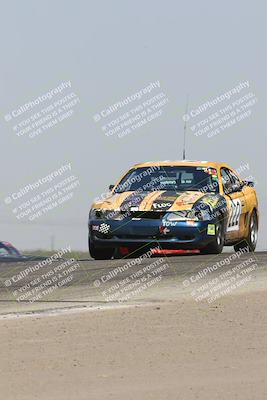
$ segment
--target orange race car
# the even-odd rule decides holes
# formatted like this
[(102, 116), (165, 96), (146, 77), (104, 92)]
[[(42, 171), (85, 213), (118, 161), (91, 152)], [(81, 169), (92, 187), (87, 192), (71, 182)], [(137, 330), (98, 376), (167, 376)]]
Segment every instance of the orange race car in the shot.
[(205, 161), (164, 161), (160, 162), (149, 162), (135, 165), (114, 185), (110, 185), (110, 194), (103, 200), (93, 203), (89, 216), (89, 252), (94, 259), (111, 259), (118, 248), (126, 247), (134, 251), (141, 248), (157, 246), (163, 249), (199, 249), (201, 253), (220, 253), (224, 246), (234, 246), (236, 251), (245, 248), (249, 251), (255, 251), (258, 234), (258, 221), (259, 217), (257, 197), (253, 182), (243, 181), (234, 170), (224, 163)]

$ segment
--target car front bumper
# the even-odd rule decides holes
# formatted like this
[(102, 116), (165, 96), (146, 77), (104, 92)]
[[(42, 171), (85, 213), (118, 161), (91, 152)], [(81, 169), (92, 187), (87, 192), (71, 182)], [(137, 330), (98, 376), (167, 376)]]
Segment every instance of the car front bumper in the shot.
[(144, 219), (129, 219), (121, 221), (96, 219), (89, 221), (89, 236), (96, 247), (118, 247), (122, 246), (131, 247), (139, 247), (143, 245), (159, 245), (163, 248), (168, 249), (199, 249), (204, 247), (214, 240), (213, 226), (215, 226), (215, 221), (181, 221), (163, 224), (162, 220)]

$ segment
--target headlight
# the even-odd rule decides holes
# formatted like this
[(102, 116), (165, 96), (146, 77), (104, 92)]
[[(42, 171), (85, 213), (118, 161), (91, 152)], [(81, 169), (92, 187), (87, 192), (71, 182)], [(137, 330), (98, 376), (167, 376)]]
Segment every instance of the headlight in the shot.
[(208, 206), (204, 204), (199, 204), (198, 207), (194, 208), (190, 210), (184, 210), (173, 212), (167, 212), (164, 218), (165, 221), (174, 222), (190, 220), (199, 221), (203, 221), (210, 220), (211, 218), (211, 212), (209, 206)]
[(189, 219), (189, 213), (192, 211), (190, 210), (181, 210), (183, 211), (171, 212), (167, 212), (165, 216), (164, 217), (165, 220), (171, 222), (181, 221)]
[(211, 219), (212, 217), (212, 213), (210, 208), (207, 204), (203, 203), (199, 203), (196, 207), (191, 210), (191, 214), (193, 218), (194, 215), (194, 218), (200, 221), (206, 221)]
[(95, 209), (91, 209), (89, 213), (89, 221), (90, 219), (94, 219), (98, 218), (97, 214), (102, 210)]
[(211, 219), (209, 210), (198, 210), (194, 213), (196, 214), (196, 218), (201, 221), (206, 221)]
[(119, 210), (114, 210), (96, 209), (91, 209), (89, 216), (89, 219), (102, 219), (109, 220), (107, 219), (114, 220), (122, 220), (124, 216), (123, 215)]

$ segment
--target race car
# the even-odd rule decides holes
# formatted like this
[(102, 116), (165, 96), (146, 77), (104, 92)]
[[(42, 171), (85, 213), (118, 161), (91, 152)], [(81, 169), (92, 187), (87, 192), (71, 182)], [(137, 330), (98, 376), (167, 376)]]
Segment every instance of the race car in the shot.
[(9, 242), (5, 241), (0, 241), (0, 263), (13, 262), (20, 262), (37, 261), (41, 261), (46, 259), (50, 256), (29, 255), (25, 255), (23, 254)]
[(135, 165), (114, 185), (109, 186), (110, 191), (107, 196), (94, 202), (89, 213), (89, 253), (95, 259), (111, 259), (121, 249), (127, 248), (131, 252), (156, 246), (161, 249), (199, 249), (202, 254), (218, 254), (222, 252), (224, 246), (234, 246), (235, 252), (243, 248), (252, 253), (257, 245), (259, 219), (258, 202), (253, 182), (243, 180), (231, 167), (224, 163), (205, 161), (163, 161), (161, 162), (148, 162)]
[(10, 242), (2, 241), (0, 241), (0, 261), (1, 263), (1, 259), (12, 258), (22, 258), (23, 256)]

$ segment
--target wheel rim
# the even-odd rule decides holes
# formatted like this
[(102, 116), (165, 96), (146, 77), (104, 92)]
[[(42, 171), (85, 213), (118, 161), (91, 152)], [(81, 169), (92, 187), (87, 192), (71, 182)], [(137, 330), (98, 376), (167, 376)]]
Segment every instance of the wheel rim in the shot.
[(255, 214), (254, 214), (251, 220), (250, 227), (250, 239), (252, 244), (255, 245), (257, 242), (258, 235), (258, 231), (257, 222)]

